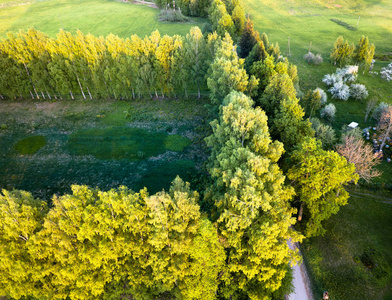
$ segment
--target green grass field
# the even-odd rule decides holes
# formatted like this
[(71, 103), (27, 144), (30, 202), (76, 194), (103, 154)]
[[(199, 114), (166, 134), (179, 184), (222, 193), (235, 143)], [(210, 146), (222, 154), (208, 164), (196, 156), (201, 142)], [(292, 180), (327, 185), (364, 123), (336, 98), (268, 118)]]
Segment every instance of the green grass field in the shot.
[[(370, 42), (376, 44), (376, 53), (383, 53), (392, 52), (392, 2), (385, 0), (362, 0), (350, 1), (346, 0), (324, 1), (315, 0), (305, 1), (267, 0), (263, 1), (243, 0), (246, 12), (250, 14), (256, 28), (260, 33), (266, 32), (269, 38), (270, 43), (278, 42), (283, 55), (288, 55), (288, 37), (290, 37), (290, 61), (298, 66), (301, 87), (304, 91), (318, 87), (327, 89), (321, 80), (325, 74), (334, 73), (336, 68), (329, 61), (330, 52), (337, 37), (341, 35), (351, 43), (357, 44), (359, 39), (363, 35), (368, 36)], [(358, 81), (366, 85), (369, 91), (369, 97), (376, 97), (381, 101), (386, 101), (392, 103), (392, 84), (381, 80), (379, 75), (360, 74)], [(353, 104), (351, 100), (338, 107), (337, 115), (348, 115), (343, 120), (339, 117), (336, 126), (341, 127), (342, 123), (355, 121), (364, 126), (363, 113), (365, 104)], [(309, 49), (311, 43), (311, 51), (315, 54), (320, 53), (324, 59), (324, 63), (318, 66), (308, 65), (303, 58)], [(358, 31), (351, 31), (331, 21), (332, 17), (343, 21), (358, 28)], [(388, 62), (377, 61), (375, 65), (375, 71), (380, 71)]]
[(382, 194), (364, 189), (354, 188), (349, 190), (351, 195), (348, 205), (341, 209), (339, 213), (324, 223), (327, 232), (324, 236), (305, 240), (302, 246), (306, 264), (314, 289), (315, 294), (320, 298), (324, 291), (329, 291), (331, 300), (348, 299), (352, 300), (373, 299), (392, 299), (392, 238), (391, 234), (392, 228), (392, 200), (391, 195)]
[(76, 1), (66, 0), (47, 0), (23, 1), (23, 3), (30, 3), (21, 5), (22, 1), (3, 0), (0, 3), (10, 5), (0, 9), (0, 37), (4, 37), (7, 32), (17, 32), (21, 29), (25, 30), (31, 27), (34, 27), (52, 37), (55, 37), (59, 29), (63, 28), (73, 33), (78, 29), (86, 34), (90, 33), (97, 36), (105, 36), (112, 33), (124, 38), (129, 37), (134, 34), (141, 36), (150, 35), (152, 31), (159, 29), (161, 34), (175, 35), (174, 34), (186, 35), (192, 26), (196, 26), (203, 27), (205, 20), (192, 17), (190, 22), (184, 23), (163, 23), (158, 21), (159, 10), (151, 7), (129, 3), (125, 3), (112, 0), (80, 0)]
[(204, 136), (201, 129), (208, 124), (208, 113), (204, 106), (207, 101), (198, 99), (167, 99), (163, 100), (141, 100), (132, 102), (116, 101), (75, 101), (41, 102), (36, 104), (29, 102), (10, 102), (0, 103), (0, 121), (8, 127), (0, 132), (0, 188), (13, 188), (26, 190), (43, 199), (50, 199), (53, 194), (70, 192), (70, 186), (75, 183), (96, 186), (104, 190), (124, 185), (136, 190), (146, 187), (152, 193), (169, 188), (171, 181), (178, 175), (188, 182), (197, 177), (206, 159), (206, 155), (202, 140)]

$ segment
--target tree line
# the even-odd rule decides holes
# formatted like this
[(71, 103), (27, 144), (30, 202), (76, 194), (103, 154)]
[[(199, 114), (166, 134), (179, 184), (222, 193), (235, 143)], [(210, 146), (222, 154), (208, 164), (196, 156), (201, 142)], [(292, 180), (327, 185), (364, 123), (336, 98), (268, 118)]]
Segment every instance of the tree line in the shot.
[(214, 33), (204, 36), (198, 27), (193, 27), (185, 38), (178, 36), (161, 36), (157, 30), (143, 39), (135, 35), (128, 39), (123, 39), (110, 33), (106, 38), (96, 37), (90, 34), (85, 35), (79, 30), (74, 35), (61, 29), (55, 40), (49, 37), (33, 28), (15, 35), (10, 33), (0, 42), (0, 64), (2, 68), (0, 86), (0, 94), (2, 98), (19, 99), (17, 98), (50, 99), (75, 98), (75, 94), (81, 95), (85, 99), (101, 98), (130, 99), (143, 96), (150, 97), (166, 96), (181, 92), (188, 96), (188, 92), (197, 92), (200, 98), (200, 92), (206, 85), (206, 75), (210, 61), (214, 58), (215, 48), (219, 43), (220, 37)]
[(1, 259), (0, 272), (0, 295), (6, 295), (16, 299), (25, 297), (41, 299), (118, 299), (130, 294), (136, 299), (150, 299), (156, 296), (168, 294), (177, 299), (214, 299), (220, 278), (224, 272), (225, 253), (214, 226), (206, 217), (201, 215), (198, 204), (198, 193), (189, 189), (189, 185), (177, 177), (173, 182), (169, 192), (161, 192), (150, 196), (146, 189), (134, 192), (124, 187), (104, 192), (84, 186), (72, 186), (72, 194), (52, 198), (52, 206), (48, 208), (46, 202), (33, 198), (30, 193), (21, 191), (4, 191), (0, 196), (0, 255)]

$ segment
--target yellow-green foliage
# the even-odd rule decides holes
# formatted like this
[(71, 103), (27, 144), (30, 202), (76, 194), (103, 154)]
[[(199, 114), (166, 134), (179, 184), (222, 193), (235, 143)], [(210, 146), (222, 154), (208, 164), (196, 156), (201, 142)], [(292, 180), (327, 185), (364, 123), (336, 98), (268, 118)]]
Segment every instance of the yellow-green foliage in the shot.
[(10, 296), (16, 299), (26, 296), (59, 299), (107, 299), (123, 294), (133, 295), (136, 299), (147, 299), (167, 291), (177, 299), (214, 299), (218, 284), (218, 273), (222, 270), (225, 259), (223, 248), (219, 242), (216, 230), (208, 220), (200, 215), (198, 203), (198, 193), (190, 190), (189, 185), (177, 177), (173, 182), (169, 193), (161, 192), (155, 195), (149, 196), (146, 189), (136, 193), (124, 187), (106, 192), (84, 186), (72, 186), (72, 194), (53, 198), (53, 206), (46, 215), (45, 205), (25, 192), (4, 192), (0, 197), (0, 211), (1, 219), (0, 252), (2, 260), (0, 276), (0, 296)]
[(259, 107), (253, 108), (253, 101), (242, 93), (232, 92), (225, 98), (220, 110), (219, 120), (212, 121), (213, 134), (205, 140), (212, 151), (209, 170), (214, 182), (206, 194), (215, 202), (219, 214), (218, 223), (219, 229), (226, 242), (225, 246), (229, 254), (229, 260), (223, 276), (225, 284), (221, 292), (227, 297), (231, 297), (240, 290), (252, 299), (267, 299), (280, 288), (287, 274), (287, 266), (290, 261), (295, 262), (299, 260), (298, 254), (288, 248), (286, 241), (290, 238), (294, 240), (301, 240), (301, 236), (290, 229), (290, 225), (294, 224), (295, 220), (292, 216), (294, 210), (289, 206), (289, 201), (293, 195), (293, 189), (284, 185), (285, 178), (277, 163), (283, 152), (283, 145), (279, 142), (272, 142), (268, 131), (266, 114)]
[(24, 296), (33, 296), (38, 297), (42, 295), (39, 280), (42, 276), (42, 261), (29, 252), (35, 235), (41, 230), (47, 208), (44, 202), (33, 198), (31, 194), (23, 191), (14, 191), (10, 192), (3, 190), (2, 195), (0, 192), (0, 295), (3, 296), (7, 295), (13, 298), (18, 299)]
[(352, 163), (348, 163), (346, 159), (334, 151), (326, 151), (322, 149), (321, 142), (313, 138), (307, 137), (299, 147), (293, 153), (291, 157), (292, 161), (292, 165), (287, 174), (288, 178), (296, 183), (296, 190), (300, 201), (304, 203), (306, 209), (310, 214), (305, 233), (307, 237), (323, 234), (325, 231), (321, 224), (322, 221), (329, 218), (332, 214), (336, 214), (339, 210), (340, 206), (347, 204), (347, 200), (349, 196), (348, 192), (344, 189), (344, 185), (358, 180), (358, 176), (355, 172), (355, 167)]

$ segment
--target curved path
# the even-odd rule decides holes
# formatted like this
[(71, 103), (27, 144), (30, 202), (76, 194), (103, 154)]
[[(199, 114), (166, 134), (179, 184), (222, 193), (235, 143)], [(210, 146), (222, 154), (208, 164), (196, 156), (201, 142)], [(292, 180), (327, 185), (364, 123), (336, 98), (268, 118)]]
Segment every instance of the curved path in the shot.
[[(313, 300), (314, 298), (312, 294), (312, 292), (310, 288), (310, 284), (306, 269), (303, 263), (300, 265), (295, 265), (293, 268), (294, 273), (293, 274), (293, 284), (295, 289), (294, 292), (289, 295), (285, 297), (285, 300)], [(298, 248), (298, 243), (296, 243), (292, 244), (291, 241), (288, 241), (288, 244), (291, 249), (295, 249)]]

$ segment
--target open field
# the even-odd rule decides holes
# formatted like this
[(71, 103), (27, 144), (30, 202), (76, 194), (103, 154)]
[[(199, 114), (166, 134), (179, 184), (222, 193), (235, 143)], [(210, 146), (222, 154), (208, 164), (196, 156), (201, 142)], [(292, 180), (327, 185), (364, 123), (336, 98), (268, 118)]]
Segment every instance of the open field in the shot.
[[(385, 0), (344, 1), (346, 0), (326, 1), (311, 0), (305, 1), (268, 0), (264, 1), (244, 0), (245, 11), (249, 13), (258, 31), (267, 33), (270, 43), (278, 42), (283, 55), (288, 54), (288, 37), (290, 37), (290, 49), (291, 54), (290, 61), (297, 65), (301, 82), (302, 90), (313, 89), (318, 86), (325, 89), (322, 79), (325, 74), (335, 72), (336, 67), (329, 63), (330, 52), (337, 37), (341, 35), (351, 43), (357, 44), (359, 39), (363, 35), (368, 36), (371, 43), (376, 44), (376, 53), (387, 53), (392, 52), (392, 2)], [(392, 88), (392, 84), (381, 80), (379, 75), (360, 75), (358, 81), (366, 85), (369, 90), (369, 97), (376, 97), (381, 101), (387, 101), (392, 103), (392, 96), (390, 92)], [(309, 66), (302, 57), (309, 51), (310, 42), (312, 43), (311, 50), (314, 54), (320, 53), (324, 59), (324, 63), (319, 66)], [(364, 124), (362, 115), (363, 105), (361, 109), (351, 107), (351, 103), (347, 103), (340, 111), (341, 113), (353, 115), (352, 120)], [(353, 32), (331, 21), (331, 17), (345, 22), (359, 29)], [(380, 71), (381, 67), (386, 66), (388, 62), (377, 61), (375, 65), (375, 71)]]
[(391, 251), (392, 245), (392, 200), (391, 195), (382, 194), (357, 187), (350, 189), (351, 196), (348, 204), (341, 209), (338, 214), (330, 218), (325, 224), (327, 232), (324, 236), (305, 240), (302, 246), (306, 265), (314, 286), (314, 294), (321, 298), (323, 291), (329, 291), (331, 300), (346, 299), (354, 300), (371, 299), (392, 299), (392, 255)]
[(150, 35), (152, 31), (158, 29), (162, 35), (166, 34), (171, 35), (177, 34), (186, 35), (192, 26), (196, 26), (203, 27), (205, 20), (201, 19), (193, 18), (187, 23), (163, 23), (158, 21), (159, 10), (157, 9), (145, 6), (111, 0), (80, 0), (76, 1), (66, 0), (33, 0), (27, 1), (13, 0), (1, 0), (0, 5), (8, 5), (0, 9), (0, 37), (4, 37), (7, 32), (17, 32), (21, 29), (26, 30), (32, 26), (54, 38), (60, 28), (62, 28), (73, 33), (79, 28), (85, 34), (90, 33), (97, 36), (105, 36), (112, 33), (124, 38), (129, 37), (133, 34), (141, 36)]
[(11, 102), (0, 104), (0, 121), (7, 125), (7, 129), (0, 130), (0, 188), (14, 188), (26, 190), (41, 198), (48, 199), (55, 193), (63, 194), (70, 191), (70, 184), (85, 184), (105, 190), (124, 185), (136, 190), (146, 186), (151, 193), (168, 188), (175, 176), (179, 175), (185, 180), (190, 181), (202, 167), (206, 157), (199, 129), (207, 124), (206, 111), (202, 100), (172, 100), (167, 99), (131, 102), (97, 102), (69, 101), (49, 103)]
[[(370, 42), (376, 45), (376, 53), (392, 53), (392, 2), (385, 0), (363, 0), (349, 1), (345, 0), (325, 1), (312, 0), (306, 1), (293, 0), (289, 1), (283, 0), (269, 0), (263, 1), (243, 0), (246, 13), (250, 14), (256, 29), (261, 33), (266, 31), (270, 43), (278, 42), (283, 55), (287, 55), (288, 45), (288, 37), (290, 37), (290, 48), (291, 56), (289, 60), (297, 66), (300, 79), (300, 85), (303, 92), (319, 87), (327, 91), (328, 87), (322, 82), (323, 75), (334, 73), (336, 68), (329, 60), (330, 52), (337, 37), (341, 35), (351, 43), (357, 44), (359, 39), (363, 35), (368, 36)], [(356, 102), (350, 99), (345, 101), (331, 99), (329, 92), (328, 102), (334, 103), (337, 109), (335, 118), (331, 125), (339, 133), (343, 125), (353, 121), (359, 123), (359, 127), (375, 126), (375, 121), (370, 118), (365, 123), (364, 118), (366, 106), (366, 101)], [(363, 74), (359, 71), (357, 82), (363, 84), (368, 88), (369, 98), (376, 98), (380, 101), (392, 103), (392, 82), (383, 81), (378, 74)], [(303, 57), (308, 52), (310, 43), (312, 41), (311, 50), (314, 54), (320, 53), (325, 61), (319, 66), (307, 64)], [(391, 184), (392, 168), (391, 164), (384, 163), (379, 167), (385, 175), (375, 181), (381, 184)], [(336, 18), (358, 28), (355, 32), (331, 21), (330, 18)], [(376, 61), (374, 71), (378, 72), (392, 61)]]

